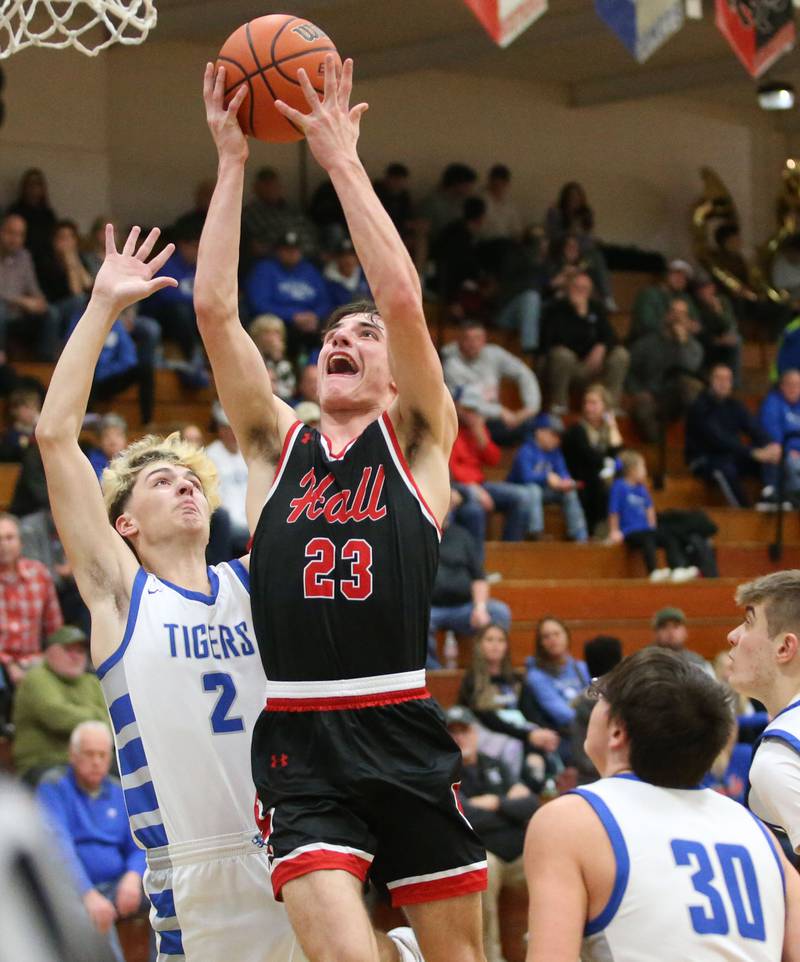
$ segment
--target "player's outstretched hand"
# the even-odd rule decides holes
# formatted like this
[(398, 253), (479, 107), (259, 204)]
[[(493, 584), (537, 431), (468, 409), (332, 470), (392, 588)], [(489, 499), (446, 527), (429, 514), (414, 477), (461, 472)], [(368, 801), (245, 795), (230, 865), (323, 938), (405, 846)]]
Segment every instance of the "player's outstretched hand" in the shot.
[(367, 103), (361, 103), (351, 108), (349, 104), (353, 77), (353, 60), (346, 59), (338, 77), (333, 56), (327, 55), (324, 66), (324, 100), (320, 99), (303, 68), (298, 69), (297, 74), (311, 112), (304, 114), (279, 100), (275, 101), (276, 108), (288, 119), (303, 131), (314, 157), (323, 168), (328, 170), (342, 159), (355, 156), (361, 117), (368, 108)]
[(241, 84), (227, 107), (224, 107), (225, 69), (222, 65), (215, 71), (213, 63), (208, 63), (205, 69), (203, 91), (207, 122), (220, 157), (227, 157), (245, 162), (249, 152), (247, 139), (238, 121), (237, 114), (247, 94), (248, 89), (246, 84)]
[(174, 244), (168, 244), (158, 255), (148, 260), (160, 233), (159, 228), (153, 228), (143, 242), (137, 247), (141, 229), (135, 225), (131, 230), (121, 253), (117, 251), (113, 225), (107, 223), (105, 236), (106, 244), (106, 256), (96, 278), (92, 294), (93, 299), (108, 300), (117, 314), (132, 304), (145, 298), (164, 288), (177, 286), (177, 281), (172, 277), (155, 277), (175, 250)]

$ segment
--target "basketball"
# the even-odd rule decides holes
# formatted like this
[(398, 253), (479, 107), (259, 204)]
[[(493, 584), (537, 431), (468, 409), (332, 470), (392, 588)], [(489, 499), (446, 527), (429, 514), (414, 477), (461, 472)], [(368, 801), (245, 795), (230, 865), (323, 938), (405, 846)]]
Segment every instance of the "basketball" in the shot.
[(337, 67), (341, 68), (341, 60), (333, 43), (321, 29), (305, 19), (285, 14), (272, 14), (255, 19), (239, 27), (225, 42), (220, 52), (216, 66), (225, 66), (225, 102), (226, 106), (242, 84), (247, 84), (249, 91), (238, 113), (240, 125), (246, 134), (267, 142), (290, 142), (302, 139), (303, 133), (275, 108), (274, 101), (280, 100), (304, 113), (310, 111), (296, 72), (303, 67), (315, 89), (322, 96), (324, 88), (324, 61), (329, 52), (334, 55)]

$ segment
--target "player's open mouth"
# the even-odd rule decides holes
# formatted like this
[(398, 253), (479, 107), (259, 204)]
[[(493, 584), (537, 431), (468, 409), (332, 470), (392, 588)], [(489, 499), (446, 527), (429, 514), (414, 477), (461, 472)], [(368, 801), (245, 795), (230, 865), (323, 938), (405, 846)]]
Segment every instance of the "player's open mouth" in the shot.
[(329, 356), (326, 368), (326, 373), (332, 375), (339, 375), (350, 376), (358, 374), (357, 366), (347, 354), (338, 353), (333, 353)]

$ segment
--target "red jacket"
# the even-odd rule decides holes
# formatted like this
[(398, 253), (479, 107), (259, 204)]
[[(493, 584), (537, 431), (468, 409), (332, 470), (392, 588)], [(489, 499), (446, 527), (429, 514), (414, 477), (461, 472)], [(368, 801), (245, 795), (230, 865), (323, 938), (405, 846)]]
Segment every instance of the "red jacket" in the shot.
[(487, 436), (487, 443), (481, 448), (471, 430), (461, 424), (454, 444), (449, 462), (451, 477), (454, 482), (465, 484), (482, 484), (485, 480), (483, 465), (493, 466), (499, 463), (501, 455), (499, 447)]

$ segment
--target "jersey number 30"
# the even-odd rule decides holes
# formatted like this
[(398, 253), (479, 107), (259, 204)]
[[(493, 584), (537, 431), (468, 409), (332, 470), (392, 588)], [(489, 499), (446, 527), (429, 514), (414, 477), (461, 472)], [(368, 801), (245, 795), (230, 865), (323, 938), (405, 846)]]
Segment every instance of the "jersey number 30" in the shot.
[[(741, 937), (762, 942), (766, 940), (764, 917), (755, 869), (749, 852), (742, 845), (718, 843), (714, 846), (724, 885), (734, 912), (737, 929)], [(695, 870), (690, 879), (695, 891), (706, 899), (706, 904), (689, 906), (689, 912), (693, 930), (699, 934), (728, 935), (730, 928), (728, 914), (718, 887), (719, 881), (709, 853), (702, 843), (676, 838), (671, 844), (676, 866), (690, 866)]]
[[(304, 596), (310, 598), (335, 599), (336, 585), (334, 578), (328, 577), (333, 571), (336, 565), (336, 547), (330, 539), (323, 537), (315, 537), (306, 545), (305, 556), (308, 560), (303, 572)], [(341, 559), (350, 565), (349, 577), (339, 579), (339, 590), (346, 599), (352, 601), (363, 601), (371, 596), (373, 588), (372, 561), (372, 549), (370, 544), (362, 539), (349, 539), (341, 549)]]

